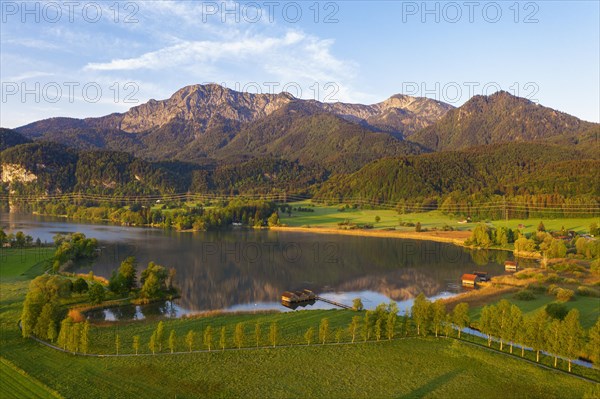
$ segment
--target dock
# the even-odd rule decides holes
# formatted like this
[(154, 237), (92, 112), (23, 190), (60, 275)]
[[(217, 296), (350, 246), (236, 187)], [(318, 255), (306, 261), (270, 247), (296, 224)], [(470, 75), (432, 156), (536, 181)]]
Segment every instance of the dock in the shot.
[(344, 309), (348, 309), (352, 310), (353, 309), (352, 306), (350, 306), (334, 301), (327, 299), (317, 295), (315, 298), (317, 300), (331, 304), (335, 306), (337, 306)]

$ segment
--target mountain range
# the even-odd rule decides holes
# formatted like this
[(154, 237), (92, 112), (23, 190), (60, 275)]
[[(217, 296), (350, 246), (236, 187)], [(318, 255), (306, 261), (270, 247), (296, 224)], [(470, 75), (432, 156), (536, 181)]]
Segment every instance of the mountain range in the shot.
[[(560, 163), (555, 154), (564, 154), (564, 161), (590, 160), (597, 163), (600, 126), (504, 92), (473, 97), (459, 108), (427, 98), (394, 95), (378, 104), (325, 103), (295, 98), (288, 93), (272, 94), (241, 93), (212, 84), (187, 86), (165, 100), (151, 100), (125, 112), (87, 119), (59, 118), (44, 119), (12, 130), (0, 129), (4, 185), (14, 185), (15, 169), (23, 176), (45, 176), (44, 191), (83, 189), (90, 183), (96, 191), (120, 187), (122, 192), (207, 191), (237, 192), (287, 190), (317, 193), (322, 199), (333, 193), (338, 197), (353, 195), (395, 200), (412, 193), (397, 184), (410, 185), (416, 194), (432, 196), (470, 188), (507, 190), (501, 176), (494, 175), (492, 184), (478, 184), (486, 175), (485, 158), (493, 158), (495, 164), (520, 162), (512, 155), (522, 153), (527, 160), (528, 169), (552, 174), (544, 165)], [(53, 185), (47, 164), (66, 173), (76, 173), (72, 180)], [(99, 162), (108, 172), (95, 171), (93, 162)], [(524, 182), (516, 178), (506, 182), (517, 187)], [(552, 190), (545, 183), (542, 188), (533, 191)], [(535, 176), (527, 174), (530, 187)], [(63, 164), (51, 157), (61, 159), (69, 165)], [(510, 174), (512, 169), (498, 168)], [(561, 190), (569, 192), (566, 184)]]

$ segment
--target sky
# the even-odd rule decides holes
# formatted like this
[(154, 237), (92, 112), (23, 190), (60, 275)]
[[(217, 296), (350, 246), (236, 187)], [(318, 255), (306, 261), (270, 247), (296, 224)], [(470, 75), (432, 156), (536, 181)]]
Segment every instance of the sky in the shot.
[(266, 1), (244, 2), (222, 1), (72, 1), (1, 1), (0, 69), (1, 91), (0, 126), (13, 128), (41, 119), (60, 116), (83, 118), (123, 112), (150, 99), (166, 99), (183, 86), (215, 82), (239, 91), (270, 93), (287, 91), (297, 97), (329, 102), (376, 103), (398, 93), (433, 98), (458, 107), (474, 95), (488, 95), (500, 89), (589, 121), (600, 122), (600, 1), (459, 1), (455, 2), (389, 1)]

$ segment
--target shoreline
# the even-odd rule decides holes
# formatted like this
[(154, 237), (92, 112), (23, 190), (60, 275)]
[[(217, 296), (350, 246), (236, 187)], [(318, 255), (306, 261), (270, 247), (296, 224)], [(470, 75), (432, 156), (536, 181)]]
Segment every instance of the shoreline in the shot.
[(470, 237), (471, 232), (455, 231), (433, 231), (418, 232), (390, 230), (368, 230), (360, 229), (348, 230), (325, 227), (301, 227), (279, 226), (269, 227), (269, 230), (276, 231), (327, 234), (331, 234), (355, 236), (383, 238), (413, 239), (415, 240), (430, 241), (454, 244), (458, 246), (465, 247), (464, 240)]

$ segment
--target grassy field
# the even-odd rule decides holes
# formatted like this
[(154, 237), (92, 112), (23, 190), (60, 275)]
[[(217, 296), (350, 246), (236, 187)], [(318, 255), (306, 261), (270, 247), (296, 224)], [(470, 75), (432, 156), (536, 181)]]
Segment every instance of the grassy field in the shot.
[(0, 358), (0, 390), (3, 399), (34, 398), (38, 398), (42, 399), (51, 398), (60, 398), (61, 396), (13, 365), (5, 359)]
[[(250, 398), (279, 397), (325, 397), (329, 398), (370, 397), (464, 397), (465, 392), (474, 392), (483, 397), (496, 397), (500, 391), (503, 397), (577, 398), (592, 394), (595, 385), (564, 374), (540, 368), (515, 358), (473, 347), (451, 339), (415, 338), (350, 345), (320, 345), (280, 348), (169, 355), (91, 358), (62, 353), (21, 337), (16, 324), (30, 277), (42, 271), (42, 266), (20, 263), (18, 267), (11, 267), (11, 273), (3, 273), (0, 283), (0, 356), (10, 362), (10, 369), (2, 365), (2, 373), (10, 377), (10, 384), (0, 384), (0, 397), (8, 397), (8, 391), (24, 393), (17, 396), (52, 395), (53, 390), (65, 397), (123, 398), (138, 397), (151, 398), (246, 397)], [(286, 314), (226, 315), (186, 320), (165, 321), (165, 336), (174, 328), (179, 340), (178, 350), (184, 350), (183, 337), (190, 328), (200, 332), (208, 323), (216, 329), (221, 325), (230, 326), (230, 334), (236, 322), (246, 322), (248, 342), (258, 320), (261, 324), (265, 344), (270, 322), (277, 321), (280, 328), (281, 343), (296, 343), (309, 326), (317, 327), (322, 317), (329, 317), (332, 329), (346, 325), (354, 312), (334, 310), (330, 311), (301, 311)], [(91, 348), (114, 354), (114, 336), (118, 333), (121, 338), (121, 352), (131, 352), (131, 336), (141, 335), (141, 350), (148, 353), (148, 336), (155, 327), (153, 323), (143, 321), (134, 323), (92, 328)], [(214, 333), (214, 343), (218, 343), (218, 332)]]
[(0, 279), (5, 280), (10, 279), (11, 281), (16, 278), (27, 279), (39, 274), (39, 270), (29, 270), (33, 265), (37, 264), (46, 259), (48, 259), (54, 254), (54, 248), (50, 247), (41, 247), (37, 248), (17, 249), (4, 248), (0, 248)]
[[(407, 227), (399, 226), (399, 222), (420, 222), (423, 228), (429, 229), (436, 228), (442, 228), (445, 224), (459, 230), (469, 230), (475, 227), (475, 223), (461, 224), (457, 223), (461, 218), (452, 218), (437, 211), (421, 213), (413, 213), (400, 215), (394, 210), (388, 209), (368, 210), (347, 208), (344, 212), (338, 212), (338, 206), (332, 206), (316, 205), (312, 208), (310, 200), (289, 204), (293, 206), (311, 207), (315, 212), (293, 212), (291, 218), (282, 213), (280, 217), (281, 223), (294, 227), (300, 227), (304, 226), (337, 228), (339, 222), (343, 222), (347, 219), (352, 223), (360, 224), (371, 223), (374, 229), (385, 229), (394, 228), (401, 231), (414, 231), (414, 227)], [(579, 232), (588, 232), (590, 224), (594, 222), (600, 223), (600, 218), (564, 218), (560, 219), (543, 219), (546, 229), (551, 230), (560, 230), (563, 226), (568, 230), (573, 230)], [(525, 225), (523, 232), (530, 232), (535, 231), (540, 220), (536, 219), (511, 219), (507, 221), (501, 220), (493, 221), (492, 224), (497, 227), (509, 227), (514, 229), (520, 224)], [(380, 217), (380, 223), (375, 222), (376, 215)]]

